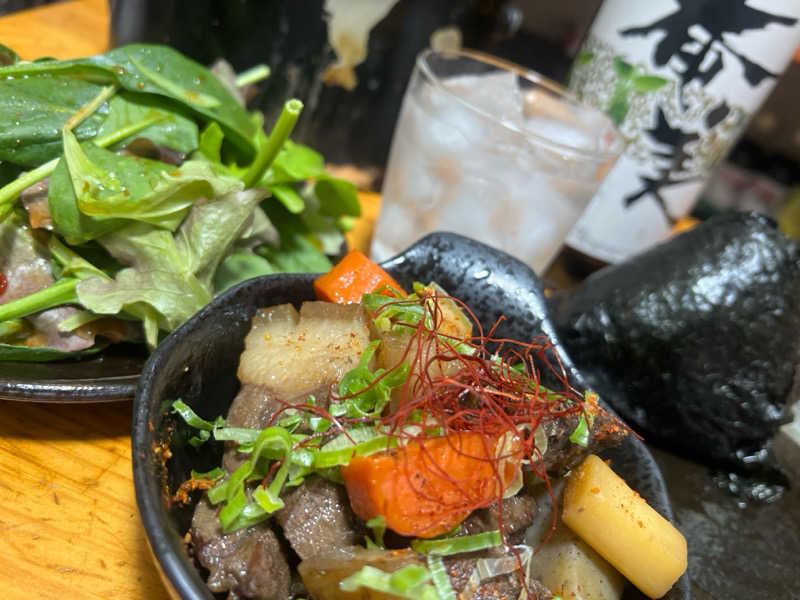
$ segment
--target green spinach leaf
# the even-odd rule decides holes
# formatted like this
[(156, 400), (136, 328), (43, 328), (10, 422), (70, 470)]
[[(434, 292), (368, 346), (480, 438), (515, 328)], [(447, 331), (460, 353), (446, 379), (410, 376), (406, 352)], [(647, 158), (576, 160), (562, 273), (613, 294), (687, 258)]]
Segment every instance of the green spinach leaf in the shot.
[(361, 211), (356, 187), (353, 183), (326, 175), (318, 179), (314, 184), (314, 193), (319, 200), (319, 212), (323, 215), (334, 217), (342, 215), (359, 216)]
[(218, 123), (212, 122), (204, 129), (200, 137), (199, 146), (198, 151), (207, 159), (216, 163), (221, 163), (221, 156), (222, 146), (224, 139), (224, 133)]
[(197, 149), (199, 142), (198, 128), (196, 123), (185, 115), (178, 105), (169, 107), (170, 103), (150, 95), (124, 92), (113, 97), (109, 103), (109, 111), (98, 132), (98, 137), (103, 137), (149, 118), (158, 118), (156, 123), (141, 130), (111, 147), (114, 150), (123, 146), (136, 137), (144, 137), (156, 144), (164, 146), (187, 155)]
[[(60, 155), (63, 149), (61, 133), (64, 123), (81, 107), (97, 96), (102, 87), (88, 81), (60, 76), (38, 76), (38, 77), (4, 79), (0, 88), (0, 123), (5, 124), (0, 129), (0, 161), (7, 161), (27, 167), (35, 167)], [(108, 106), (104, 105), (73, 131), (80, 141), (95, 137), (108, 113)]]
[(134, 44), (115, 49), (105, 54), (86, 59), (89, 64), (102, 66), (115, 73), (120, 85), (133, 92), (148, 92), (175, 99), (193, 112), (202, 116), (207, 120), (218, 122), (226, 131), (226, 135), (246, 159), (252, 158), (254, 150), (252, 140), (256, 133), (249, 115), (243, 107), (239, 105), (224, 85), (205, 67), (169, 47), (143, 44)]
[(111, 219), (91, 217), (81, 212), (78, 208), (78, 201), (65, 159), (62, 156), (50, 178), (48, 197), (49, 210), (54, 223), (54, 228), (57, 233), (63, 236), (68, 243), (77, 244), (94, 239), (125, 226), (126, 221), (121, 219)]
[(331, 268), (332, 264), (325, 254), (322, 248), (300, 216), (291, 214), (280, 204), (272, 203), (265, 207), (265, 211), (272, 222), (280, 233), (280, 242), (277, 248), (267, 245), (262, 246), (257, 249), (257, 253), (267, 260), (279, 270), (285, 272), (325, 272)]
[(206, 121), (217, 121), (226, 132), (226, 136), (238, 149), (241, 159), (245, 162), (252, 159), (255, 149), (253, 140), (257, 130), (247, 111), (237, 102), (221, 82), (205, 67), (169, 47), (145, 44), (131, 44), (94, 57), (60, 61), (50, 60), (38, 62), (23, 62), (4, 67), (1, 72), (10, 81), (28, 81), (32, 76), (43, 75), (88, 81), (101, 84), (117, 83), (130, 92), (155, 94), (175, 100)]
[(285, 183), (283, 184), (276, 184), (268, 185), (267, 188), (277, 200), (281, 202), (288, 212), (295, 214), (301, 213), (305, 207), (305, 202), (303, 198), (291, 183)]
[(268, 185), (295, 182), (325, 176), (324, 159), (320, 154), (309, 147), (287, 140), (262, 179), (262, 185)]
[(265, 258), (253, 253), (247, 249), (240, 249), (233, 252), (222, 261), (214, 276), (214, 287), (215, 293), (219, 293), (245, 280), (260, 276), (280, 272)]

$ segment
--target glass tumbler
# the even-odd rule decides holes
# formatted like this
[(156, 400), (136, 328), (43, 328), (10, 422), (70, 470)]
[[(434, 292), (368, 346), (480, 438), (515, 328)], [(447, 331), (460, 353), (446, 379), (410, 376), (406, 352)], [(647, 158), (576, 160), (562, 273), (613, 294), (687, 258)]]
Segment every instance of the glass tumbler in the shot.
[(394, 134), (382, 192), (382, 205), (371, 248), (373, 258), (383, 261), (431, 231), (450, 231), (463, 234), (511, 253), (541, 274), (558, 252), (566, 236), (623, 150), (623, 142), (608, 117), (597, 109), (583, 105), (559, 85), (530, 70), (475, 51), (424, 51), (418, 57), (407, 88)]

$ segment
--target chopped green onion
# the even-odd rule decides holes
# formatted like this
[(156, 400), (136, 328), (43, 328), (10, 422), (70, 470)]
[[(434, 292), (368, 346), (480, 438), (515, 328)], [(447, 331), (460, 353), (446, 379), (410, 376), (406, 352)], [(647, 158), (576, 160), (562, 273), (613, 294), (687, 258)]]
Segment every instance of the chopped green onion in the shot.
[(374, 567), (367, 565), (348, 577), (340, 581), (339, 588), (345, 592), (353, 592), (362, 587), (413, 600), (441, 600), (434, 586), (426, 583), (432, 579), (429, 570), (419, 565), (408, 565), (392, 573), (387, 573)]
[[(278, 427), (270, 427), (261, 431), (249, 459), (244, 463), (225, 481), (220, 483), (207, 492), (208, 499), (213, 504), (225, 503), (219, 515), (223, 531), (227, 532), (257, 522), (271, 514), (264, 508), (278, 501), (281, 490), (289, 474), (290, 462), (289, 457), (292, 450), (293, 440), (287, 431)], [(263, 476), (258, 466), (262, 457), (268, 458), (274, 451), (279, 451), (283, 459), (283, 463), (265, 492), (269, 495), (260, 499), (264, 502), (257, 501), (248, 504), (245, 492), (245, 484), (255, 472), (260, 480)]]
[(391, 573), (390, 578), (390, 583), (391, 589), (399, 591), (402, 593), (407, 593), (417, 588), (430, 580), (430, 573), (423, 567), (412, 565)]
[(193, 447), (197, 448), (201, 446), (207, 442), (210, 437), (210, 433), (204, 430), (200, 430), (196, 435), (191, 437), (188, 441), (189, 445)]
[(208, 479), (214, 481), (223, 478), (225, 474), (224, 470), (219, 467), (217, 467), (207, 472), (203, 473), (192, 470), (191, 473), (191, 479)]
[(214, 423), (205, 420), (200, 417), (185, 403), (179, 399), (172, 403), (172, 412), (180, 415), (187, 424), (197, 429), (208, 431), (212, 431), (214, 428)]
[(284, 412), (284, 416), (278, 420), (278, 426), (279, 426), (292, 431), (296, 430), (298, 426), (302, 425), (305, 420), (305, 415), (294, 409), (289, 409)]
[(390, 400), (392, 389), (404, 383), (408, 379), (409, 368), (407, 363), (403, 363), (389, 371), (379, 368), (372, 372), (369, 368), (369, 363), (379, 346), (381, 341), (372, 341), (363, 353), (357, 366), (346, 373), (340, 381), (338, 388), (338, 394), (345, 399), (339, 402), (334, 402), (329, 409), (333, 416), (346, 416), (352, 418), (374, 418), (379, 416)]
[(247, 478), (252, 470), (252, 465), (247, 461), (238, 467), (228, 479), (218, 484), (208, 492), (209, 501), (213, 504), (217, 504), (226, 501), (230, 501)]
[(445, 568), (444, 563), (441, 557), (437, 555), (429, 555), (427, 558), (428, 568), (438, 595), (441, 600), (456, 600), (456, 595), (450, 580)]
[(432, 328), (432, 316), (426, 313), (424, 306), (416, 295), (412, 294), (402, 301), (398, 301), (380, 293), (369, 293), (362, 296), (362, 304), (371, 313), (378, 313), (374, 320), (376, 327), (381, 331), (387, 332), (416, 327), (425, 317), (425, 325)]
[(472, 552), (502, 545), (502, 541), (499, 530), (494, 530), (472, 535), (459, 537), (436, 539), (425, 539), (427, 540), (416, 539), (411, 542), (411, 548), (415, 551), (424, 554), (431, 554), (441, 556), (445, 556), (462, 553)]
[(311, 429), (314, 433), (322, 433), (328, 430), (332, 423), (329, 419), (323, 417), (317, 416), (311, 416), (309, 419), (309, 425)]
[(239, 487), (234, 494), (220, 511), (218, 517), (223, 530), (226, 532), (231, 530), (231, 526), (236, 518), (238, 517), (247, 504), (247, 497), (243, 487)]
[(240, 444), (249, 443), (255, 443), (263, 430), (234, 427), (222, 427), (214, 430), (214, 436), (217, 441), (234, 441)]
[(300, 448), (293, 451), (290, 456), (291, 463), (304, 467), (312, 467), (314, 462), (314, 451), (304, 448)]
[(304, 480), (305, 476), (312, 472), (313, 468), (309, 466), (303, 466), (293, 462), (290, 465), (286, 482), (285, 481), (284, 487), (294, 487), (300, 485)]
[(179, 399), (172, 403), (172, 412), (180, 415), (187, 424), (198, 430), (197, 435), (190, 438), (187, 442), (194, 447), (198, 447), (202, 445), (210, 439), (211, 432), (224, 425), (225, 421), (222, 417), (218, 417), (212, 422), (207, 421), (198, 416), (189, 406)]
[(383, 515), (379, 515), (368, 520), (366, 524), (372, 531), (374, 540), (368, 537), (366, 538), (368, 547), (372, 546), (376, 548), (385, 548), (384, 540), (384, 536), (386, 529), (386, 522)]
[(347, 465), (354, 456), (365, 456), (389, 449), (397, 446), (397, 438), (386, 436), (380, 436), (368, 441), (333, 450), (320, 450), (314, 454), (314, 463), (313, 465), (315, 469), (322, 469), (339, 466)]
[(253, 492), (252, 495), (253, 500), (257, 502), (267, 513), (272, 513), (284, 507), (284, 502), (279, 496), (275, 496), (269, 489), (259, 485)]
[(578, 423), (568, 439), (573, 443), (583, 447), (587, 447), (589, 442), (589, 428), (584, 414), (581, 414)]
[(264, 64), (260, 64), (247, 69), (236, 76), (235, 81), (236, 87), (243, 87), (260, 81), (269, 77), (271, 72), (269, 67)]

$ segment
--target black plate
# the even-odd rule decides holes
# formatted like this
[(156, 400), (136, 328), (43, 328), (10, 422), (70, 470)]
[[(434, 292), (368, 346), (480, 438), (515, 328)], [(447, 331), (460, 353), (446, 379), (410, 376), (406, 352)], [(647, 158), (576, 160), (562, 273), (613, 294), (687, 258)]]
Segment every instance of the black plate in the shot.
[[(168, 337), (146, 362), (136, 394), (132, 432), (133, 468), (137, 502), (148, 539), (164, 579), (175, 596), (186, 599), (213, 599), (199, 572), (184, 552), (182, 540), (191, 519), (191, 507), (168, 508), (164, 489), (173, 490), (189, 476), (191, 468), (202, 471), (219, 464), (221, 449), (207, 445), (199, 450), (178, 442), (186, 430), (168, 411), (171, 402), (180, 397), (202, 417), (211, 419), (226, 412), (239, 387), (236, 371), (245, 336), (256, 309), (272, 305), (313, 299), (312, 275), (272, 275), (244, 282), (217, 298)], [(466, 302), (486, 328), (502, 315), (506, 316), (496, 335), (528, 340), (543, 333), (549, 336), (576, 387), (582, 389), (582, 379), (558, 341), (548, 315), (541, 285), (532, 270), (506, 254), (459, 235), (438, 233), (427, 236), (400, 255), (382, 265), (403, 285), (409, 287), (413, 281), (436, 281), (450, 293)], [(658, 511), (672, 521), (673, 517), (663, 477), (645, 445), (630, 435), (623, 444), (606, 455), (612, 459), (615, 470)], [(685, 574), (665, 598), (672, 600), (689, 600), (689, 582)], [(172, 456), (165, 468), (154, 449), (169, 439)], [(635, 591), (624, 598), (644, 598)]]
[(0, 399), (18, 401), (74, 403), (132, 400), (139, 377), (147, 357), (145, 349), (141, 345), (129, 344), (116, 344), (95, 356), (81, 360), (60, 361), (40, 363), (0, 361)]

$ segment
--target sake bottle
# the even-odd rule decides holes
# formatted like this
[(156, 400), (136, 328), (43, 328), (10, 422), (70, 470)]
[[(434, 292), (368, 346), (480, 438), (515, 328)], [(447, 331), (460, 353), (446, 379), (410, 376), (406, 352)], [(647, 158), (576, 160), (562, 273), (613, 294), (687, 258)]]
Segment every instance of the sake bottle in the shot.
[(568, 85), (580, 99), (605, 111), (615, 123), (627, 144), (624, 152), (569, 235), (562, 260), (572, 269), (581, 268), (586, 272), (605, 264), (619, 262), (667, 238), (677, 220), (691, 211), (715, 165), (723, 159), (786, 68), (800, 42), (800, 1), (790, 0), (604, 0), (576, 57)]

